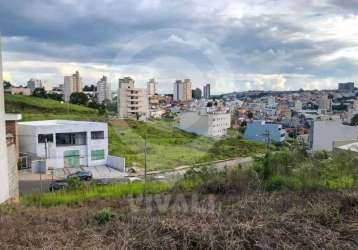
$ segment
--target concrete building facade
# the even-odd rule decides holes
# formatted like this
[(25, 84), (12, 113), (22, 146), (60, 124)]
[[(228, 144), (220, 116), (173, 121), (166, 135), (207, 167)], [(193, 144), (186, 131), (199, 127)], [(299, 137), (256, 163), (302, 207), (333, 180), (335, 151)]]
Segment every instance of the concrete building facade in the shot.
[(135, 81), (131, 77), (126, 77), (119, 80), (119, 85), (117, 99), (118, 110), (118, 114), (120, 118), (126, 118), (147, 119), (149, 116), (149, 100), (146, 89), (137, 88), (136, 89), (134, 85)]
[(227, 130), (231, 125), (231, 114), (227, 112), (217, 111), (212, 111), (205, 109), (199, 111), (185, 111), (180, 113), (179, 118), (179, 128), (185, 131), (196, 134), (211, 137), (221, 137), (227, 135)]
[(358, 139), (358, 126), (350, 126), (342, 124), (341, 121), (333, 120), (312, 120), (309, 142), (310, 140), (310, 148), (314, 151), (322, 150), (331, 151), (333, 150), (333, 145), (335, 141), (348, 140), (353, 140)]
[(33, 78), (31, 78), (27, 83), (27, 87), (33, 91), (37, 88), (43, 88), (47, 91), (50, 91), (50, 89), (46, 81), (44, 80), (37, 79)]
[(205, 86), (204, 84), (203, 91), (203, 98), (207, 100), (210, 99), (211, 95), (211, 86), (210, 84), (206, 84)]
[(192, 100), (192, 83), (190, 79), (187, 79), (183, 80), (176, 80), (174, 83), (173, 100), (176, 101), (183, 101), (183, 102)]
[(158, 82), (154, 79), (150, 79), (147, 84), (147, 92), (149, 97), (158, 94)]
[(62, 120), (49, 120), (45, 121), (21, 122), (18, 124), (19, 130), (20, 148), (20, 152), (29, 154), (34, 159), (47, 159), (47, 166), (54, 169), (63, 168), (76, 168), (82, 166), (97, 166), (106, 165), (108, 154), (108, 128), (106, 123)]
[(5, 114), (4, 91), (3, 81), (2, 60), (2, 51), (1, 36), (0, 38), (0, 157), (0, 203), (2, 203), (8, 200), (10, 196), (9, 193), (9, 182), (8, 165), (7, 148), (6, 135), (5, 118)]
[(250, 140), (261, 143), (282, 142), (286, 139), (286, 134), (281, 124), (270, 123), (266, 123), (266, 122), (261, 120), (257, 120), (250, 123), (248, 123), (244, 134), (244, 139), (249, 140)]
[(100, 104), (107, 100), (111, 101), (112, 99), (111, 91), (111, 87), (106, 76), (104, 76), (96, 83), (97, 89), (96, 95), (97, 97), (97, 102)]
[(78, 71), (76, 71), (75, 74), (74, 74), (70, 76), (65, 76), (64, 79), (64, 85), (63, 89), (64, 95), (64, 101), (69, 103), (71, 94), (75, 92), (81, 92), (83, 91), (83, 87), (82, 76), (81, 78)]

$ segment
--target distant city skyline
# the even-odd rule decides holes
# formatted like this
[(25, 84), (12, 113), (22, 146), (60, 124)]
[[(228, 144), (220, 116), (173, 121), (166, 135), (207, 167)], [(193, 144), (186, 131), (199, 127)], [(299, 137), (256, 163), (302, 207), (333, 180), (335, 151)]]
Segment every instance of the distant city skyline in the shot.
[(341, 1), (333, 0), (311, 1), (283, 1), (279, 3), (273, 0), (255, 1), (234, 1), (226, 0), (218, 2), (196, 1), (179, 1), (139, 0), (135, 2), (126, 0), (118, 2), (110, 0), (72, 1), (65, 0), (53, 1), (3, 1), (0, 5), (0, 19), (3, 42), (4, 79), (16, 84), (25, 84), (31, 78), (46, 80), (50, 84), (62, 84), (64, 76), (69, 75), (78, 70), (83, 78), (84, 85), (94, 84), (104, 75), (108, 76), (109, 81), (113, 86), (120, 77), (129, 76), (134, 78), (138, 87), (145, 87), (148, 79), (155, 78), (160, 84), (160, 93), (172, 93), (172, 82), (178, 79), (191, 78), (194, 88), (201, 87), (204, 83), (211, 82), (212, 95), (234, 91), (261, 90), (329, 89), (341, 82), (355, 82), (358, 78), (358, 51), (357, 30), (351, 28), (358, 26), (358, 10), (355, 0)]

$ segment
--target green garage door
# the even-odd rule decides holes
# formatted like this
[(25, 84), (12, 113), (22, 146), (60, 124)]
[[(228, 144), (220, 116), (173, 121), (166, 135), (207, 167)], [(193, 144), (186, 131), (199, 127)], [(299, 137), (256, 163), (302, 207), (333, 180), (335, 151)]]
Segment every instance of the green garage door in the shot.
[(103, 150), (92, 150), (91, 153), (91, 159), (92, 161), (99, 160), (104, 160), (105, 156), (105, 151)]
[(67, 167), (79, 167), (80, 165), (80, 151), (78, 150), (66, 150), (68, 151), (64, 151), (64, 166)]

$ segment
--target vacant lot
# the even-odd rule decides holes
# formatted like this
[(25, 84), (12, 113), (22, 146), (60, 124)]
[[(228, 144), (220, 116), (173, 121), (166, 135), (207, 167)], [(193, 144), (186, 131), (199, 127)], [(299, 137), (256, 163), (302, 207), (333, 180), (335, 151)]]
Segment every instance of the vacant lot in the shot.
[[(0, 249), (71, 249), (76, 248), (99, 249), (358, 249), (358, 191), (348, 191), (336, 192), (322, 191), (310, 193), (277, 192), (273, 193), (259, 192), (227, 195), (199, 196), (199, 206), (210, 209), (196, 210), (192, 195), (178, 196), (169, 196), (169, 207), (165, 202), (168, 196), (157, 196), (154, 205), (148, 207), (139, 199), (134, 211), (131, 199), (103, 201), (96, 201), (76, 207), (56, 207), (48, 208), (12, 206), (0, 206)], [(101, 212), (104, 207), (108, 213)], [(148, 195), (148, 199), (154, 198)]]

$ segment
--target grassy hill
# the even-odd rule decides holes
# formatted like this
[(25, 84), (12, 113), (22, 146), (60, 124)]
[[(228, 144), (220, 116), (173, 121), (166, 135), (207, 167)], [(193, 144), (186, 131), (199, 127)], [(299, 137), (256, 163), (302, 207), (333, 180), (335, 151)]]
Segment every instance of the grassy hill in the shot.
[(125, 157), (128, 166), (134, 165), (140, 167), (144, 167), (144, 138), (147, 137), (148, 153), (148, 166), (149, 170), (167, 169), (182, 165), (187, 165), (231, 158), (241, 156), (247, 156), (264, 152), (265, 148), (263, 145), (237, 139), (237, 133), (232, 133), (232, 137), (222, 140), (218, 140), (196, 135), (182, 131), (176, 128), (173, 121), (150, 121), (146, 123), (132, 120), (109, 120), (104, 116), (99, 115), (97, 110), (77, 105), (63, 103), (53, 100), (17, 95), (5, 95), (6, 107), (6, 111), (11, 113), (22, 113), (24, 121), (55, 119), (100, 121), (105, 121), (109, 122), (109, 150), (112, 155)]

